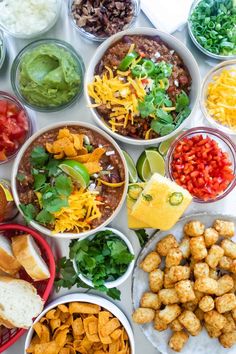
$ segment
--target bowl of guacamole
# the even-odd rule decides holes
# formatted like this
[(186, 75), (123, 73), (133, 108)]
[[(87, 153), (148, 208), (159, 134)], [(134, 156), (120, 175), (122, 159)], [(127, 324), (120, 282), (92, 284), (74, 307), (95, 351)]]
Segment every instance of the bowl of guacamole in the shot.
[(75, 102), (81, 94), (83, 85), (83, 81), (84, 65), (82, 59), (71, 45), (63, 41), (55, 39), (44, 39), (35, 41), (26, 46), (17, 56), (12, 64), (11, 75), (12, 86), (15, 93), (24, 104), (35, 110), (45, 112), (51, 112), (60, 110), (69, 106)]

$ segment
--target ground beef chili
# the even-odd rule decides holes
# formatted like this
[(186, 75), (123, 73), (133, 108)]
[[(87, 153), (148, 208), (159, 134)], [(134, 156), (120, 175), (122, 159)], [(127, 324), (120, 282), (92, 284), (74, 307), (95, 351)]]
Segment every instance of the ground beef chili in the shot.
[[(107, 50), (95, 69), (95, 75), (101, 75), (107, 71), (106, 67), (112, 68), (114, 74), (122, 60), (127, 54), (130, 48), (131, 44), (135, 44), (135, 50), (141, 57), (145, 57), (145, 59), (150, 59), (156, 63), (164, 61), (172, 65), (172, 72), (169, 78), (169, 88), (166, 90), (173, 103), (175, 103), (176, 97), (183, 89), (188, 96), (191, 89), (191, 78), (189, 72), (180, 56), (157, 36), (150, 36), (132, 35), (130, 36), (125, 36), (115, 43)], [(146, 118), (136, 117), (133, 124), (128, 123), (126, 127), (117, 127), (117, 131), (120, 135), (132, 137), (133, 138), (144, 139), (146, 133), (150, 128), (152, 119)], [(109, 120), (109, 115), (111, 112), (104, 104), (96, 108), (98, 112), (108, 125), (110, 125)], [(151, 130), (150, 139), (158, 137), (157, 133)], [(175, 117), (175, 112), (173, 114)]]
[[(71, 133), (78, 134), (83, 134), (87, 136), (91, 144), (94, 149), (103, 146), (112, 154), (105, 154), (101, 157), (100, 162), (103, 170), (110, 170), (110, 174), (105, 174), (98, 177), (110, 183), (118, 183), (125, 180), (125, 171), (123, 163), (119, 154), (112, 144), (101, 135), (96, 132), (86, 128), (77, 126), (69, 126), (64, 128), (69, 129)], [(24, 176), (24, 179), (20, 178), (17, 178), (17, 187), (20, 203), (24, 204), (28, 204), (32, 203), (39, 211), (38, 199), (34, 192), (34, 179), (31, 173), (31, 168), (30, 157), (32, 150), (36, 147), (41, 146), (45, 147), (46, 143), (52, 143), (56, 138), (61, 127), (56, 129), (48, 131), (37, 138), (33, 142), (28, 148), (24, 154), (19, 164), (18, 172), (18, 176)], [(91, 222), (91, 229), (94, 229), (106, 221), (113, 213), (118, 206), (122, 197), (124, 190), (124, 185), (115, 188), (101, 184), (99, 194), (102, 198), (103, 205), (98, 206), (102, 215), (100, 219), (96, 219)], [(53, 225), (47, 227), (53, 230)]]

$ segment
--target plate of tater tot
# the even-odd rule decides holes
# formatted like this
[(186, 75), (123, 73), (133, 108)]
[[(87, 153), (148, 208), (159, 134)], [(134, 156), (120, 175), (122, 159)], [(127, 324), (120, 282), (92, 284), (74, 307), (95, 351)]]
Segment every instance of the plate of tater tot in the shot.
[(132, 289), (133, 303), (133, 311), (132, 318), (134, 323), (140, 326), (145, 335), (154, 346), (163, 354), (172, 354), (178, 352), (185, 354), (231, 354), (236, 353), (236, 229), (236, 218), (231, 216), (203, 213), (183, 217), (173, 228), (166, 232), (157, 232), (147, 243), (140, 253), (138, 257), (133, 275), (133, 285)]

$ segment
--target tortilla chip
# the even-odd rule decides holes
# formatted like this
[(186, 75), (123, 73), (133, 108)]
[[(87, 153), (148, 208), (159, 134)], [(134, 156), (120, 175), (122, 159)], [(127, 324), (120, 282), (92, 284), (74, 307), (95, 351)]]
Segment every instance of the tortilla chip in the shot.
[(88, 162), (92, 162), (99, 161), (102, 156), (105, 152), (106, 150), (104, 148), (100, 147), (98, 148), (97, 148), (90, 154)]
[(118, 341), (119, 336), (120, 338), (122, 334), (122, 330), (120, 329), (116, 329), (115, 331), (110, 334), (111, 338), (116, 341), (117, 339)]
[(119, 341), (116, 341), (112, 342), (109, 346), (109, 354), (117, 354), (117, 353), (119, 350)]
[(84, 328), (83, 322), (81, 318), (77, 318), (72, 324), (73, 335), (76, 336), (77, 336), (81, 335), (85, 333)]
[(52, 309), (54, 310), (50, 310), (49, 313), (48, 311), (45, 317), (50, 320), (52, 319), (56, 319), (60, 317), (59, 316), (58, 311), (57, 313), (55, 309)]
[(54, 341), (52, 341), (52, 342), (40, 344), (37, 344), (35, 347), (35, 354), (58, 354), (60, 350), (60, 348), (56, 342)]
[(59, 308), (61, 312), (65, 313), (69, 313), (69, 310), (67, 306), (63, 304), (59, 304), (61, 305), (58, 305), (58, 309)]
[(53, 336), (53, 338), (60, 347), (64, 347), (67, 341), (67, 333), (69, 332), (69, 328), (67, 328), (63, 330), (57, 332), (56, 336)]
[[(57, 139), (61, 139), (65, 137), (69, 138), (71, 137), (71, 133), (70, 133), (69, 129), (65, 128), (61, 128), (63, 129), (60, 129), (58, 135), (57, 134)], [(69, 140), (73, 141), (72, 139)]]
[(71, 136), (72, 136), (75, 149), (80, 150), (83, 148), (83, 143), (84, 135), (82, 134), (71, 134)]
[(35, 349), (35, 346), (38, 344), (40, 344), (40, 339), (36, 333), (31, 341), (30, 345), (26, 351), (28, 353), (34, 353)]
[(101, 308), (99, 305), (87, 303), (81, 302), (74, 302), (69, 304), (69, 311), (72, 315), (73, 313), (90, 314), (98, 314), (101, 309)]
[[(82, 155), (78, 155), (74, 157), (73, 156), (73, 160), (77, 161), (81, 163), (85, 163), (88, 162), (90, 154), (86, 153)], [(87, 150), (86, 151), (87, 153)]]
[(59, 326), (60, 328), (61, 322), (62, 321), (58, 318), (59, 319), (54, 319), (50, 320), (50, 324), (52, 332), (54, 332)]
[(62, 348), (61, 350), (60, 348), (59, 354), (70, 354), (70, 348)]
[(63, 158), (64, 158), (65, 155), (64, 152), (60, 152), (59, 154), (55, 154), (54, 157), (54, 159), (58, 159), (59, 160)]
[(89, 341), (94, 342), (100, 342), (100, 340), (98, 336), (98, 321), (97, 317), (93, 316), (88, 316), (88, 317), (84, 319), (84, 327), (86, 335)]
[(120, 327), (120, 323), (118, 319), (116, 318), (111, 318), (113, 319), (109, 320), (101, 330), (101, 332), (102, 336), (106, 336), (110, 335), (113, 331), (119, 327)]
[(88, 171), (89, 174), (91, 175), (95, 173), (100, 172), (102, 169), (99, 163), (100, 162), (86, 162), (88, 163), (84, 163), (84, 165)]

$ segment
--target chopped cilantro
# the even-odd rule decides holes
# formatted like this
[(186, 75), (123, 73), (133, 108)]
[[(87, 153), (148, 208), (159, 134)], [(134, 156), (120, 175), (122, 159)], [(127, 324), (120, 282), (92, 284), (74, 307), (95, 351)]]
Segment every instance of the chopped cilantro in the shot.
[(39, 146), (38, 146), (34, 148), (31, 153), (31, 162), (32, 166), (40, 168), (41, 167), (45, 166), (45, 165), (49, 158), (49, 155), (44, 148), (45, 147)]
[(177, 96), (176, 101), (176, 112), (178, 112), (178, 113), (188, 106), (190, 102), (188, 95), (183, 91)]
[(33, 204), (29, 204), (25, 205), (24, 204), (20, 204), (19, 206), (22, 211), (24, 215), (24, 217), (28, 225), (33, 219), (34, 219), (37, 213), (35, 206)]
[(73, 187), (72, 183), (71, 178), (65, 175), (66, 174), (62, 174), (55, 178), (55, 186), (57, 193), (61, 195), (68, 196), (71, 194)]
[(41, 210), (38, 214), (37, 213), (36, 220), (39, 222), (44, 225), (51, 224), (53, 223), (55, 219), (53, 215), (49, 212), (46, 210), (45, 209)]
[(43, 184), (44, 185), (46, 181), (46, 175), (44, 174), (40, 174), (40, 173), (38, 174), (34, 174), (34, 190), (36, 190), (36, 191), (42, 188)]
[(23, 180), (27, 177), (25, 175), (21, 173), (17, 173), (17, 176), (16, 177), (19, 182), (25, 181)]

